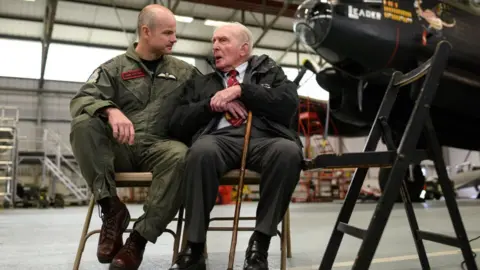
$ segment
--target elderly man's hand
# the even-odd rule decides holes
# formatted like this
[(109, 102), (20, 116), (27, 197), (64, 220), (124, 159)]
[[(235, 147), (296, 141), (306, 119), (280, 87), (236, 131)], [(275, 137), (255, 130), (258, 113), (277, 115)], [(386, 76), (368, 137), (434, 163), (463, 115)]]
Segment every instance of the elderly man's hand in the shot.
[(240, 97), (241, 92), (241, 88), (239, 85), (235, 85), (225, 89), (218, 92), (211, 98), (210, 105), (213, 111), (220, 112), (226, 111), (226, 107), (228, 103)]
[(246, 109), (243, 103), (239, 101), (236, 100), (228, 103), (227, 103), (226, 107), (226, 111), (227, 111), (234, 117), (232, 118), (241, 119), (246, 119), (248, 114)]

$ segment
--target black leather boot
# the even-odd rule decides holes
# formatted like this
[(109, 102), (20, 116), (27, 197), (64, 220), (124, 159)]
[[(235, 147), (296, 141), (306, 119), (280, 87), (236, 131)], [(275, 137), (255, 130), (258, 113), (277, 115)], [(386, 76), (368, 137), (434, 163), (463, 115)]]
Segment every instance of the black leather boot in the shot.
[(206, 264), (204, 254), (204, 249), (201, 244), (196, 244), (188, 243), (184, 250), (179, 253), (173, 265), (168, 270), (206, 270)]

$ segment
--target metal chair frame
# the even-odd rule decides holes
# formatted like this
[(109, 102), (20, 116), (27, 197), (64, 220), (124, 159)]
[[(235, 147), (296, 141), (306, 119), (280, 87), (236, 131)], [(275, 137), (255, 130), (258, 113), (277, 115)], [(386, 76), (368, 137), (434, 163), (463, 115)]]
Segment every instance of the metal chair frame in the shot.
[[(239, 227), (239, 220), (255, 220), (257, 217), (240, 217), (241, 199), (243, 196), (243, 188), (244, 184), (251, 185), (260, 185), (260, 174), (246, 170), (246, 161), (250, 138), (252, 117), (252, 113), (249, 111), (247, 122), (240, 170), (233, 170), (227, 173), (220, 181), (220, 185), (238, 185), (238, 193), (237, 197), (234, 217), (219, 217), (211, 218), (210, 221), (222, 221), (233, 220), (233, 227), (209, 227), (208, 231), (232, 231), (232, 238), (229, 256), (228, 269), (233, 270), (234, 257), (235, 255), (238, 231), (254, 231), (254, 227)], [(148, 172), (142, 173), (129, 172), (125, 173), (116, 173), (115, 178), (118, 187), (146, 187), (150, 186), (152, 179), (152, 174)], [(286, 270), (286, 257), (291, 258), (290, 212), (288, 208), (282, 222), (282, 227), (281, 231), (276, 230), (281, 240), (281, 270)], [(92, 235), (100, 232), (100, 230), (88, 231), (95, 202), (93, 195), (92, 196), (89, 205), (74, 265), (74, 270), (78, 270), (85, 245), (88, 238)], [(172, 261), (174, 261), (179, 251), (179, 247), (184, 211), (183, 205), (179, 211), (178, 217), (172, 221), (177, 221), (176, 233), (169, 229), (165, 230), (174, 237), (174, 243)], [(182, 248), (186, 245), (187, 239), (185, 226), (182, 241)], [(208, 256), (206, 244), (204, 253)], [(130, 222), (135, 221), (138, 219), (131, 219)], [(125, 232), (132, 232), (130, 228)]]
[[(149, 172), (125, 172), (121, 173), (116, 173), (115, 176), (117, 187), (149, 187), (152, 181), (152, 174)], [(88, 208), (86, 217), (82, 231), (79, 245), (75, 259), (73, 270), (78, 270), (80, 265), (81, 260), (85, 245), (89, 237), (97, 233), (100, 233), (100, 229), (89, 231), (88, 232), (95, 203), (94, 197), (92, 194)], [(172, 261), (175, 259), (178, 253), (181, 236), (181, 229), (183, 218), (184, 209), (182, 205), (179, 211), (178, 218), (173, 219), (177, 222), (176, 232), (169, 229), (164, 230), (174, 237), (174, 241)], [(131, 218), (129, 222), (135, 222), (138, 218)], [(127, 229), (124, 233), (130, 233), (133, 229)]]

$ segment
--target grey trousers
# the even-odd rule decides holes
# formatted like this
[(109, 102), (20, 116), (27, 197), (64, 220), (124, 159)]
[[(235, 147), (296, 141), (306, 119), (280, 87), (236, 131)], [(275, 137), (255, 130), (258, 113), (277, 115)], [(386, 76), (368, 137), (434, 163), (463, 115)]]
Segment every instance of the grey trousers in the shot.
[[(206, 241), (206, 232), (209, 225), (210, 213), (216, 202), (220, 178), (228, 171), (240, 168), (245, 126), (235, 128), (226, 128), (218, 130), (210, 134), (201, 136), (191, 147), (187, 153), (184, 180), (186, 191), (185, 205), (186, 209), (186, 221), (188, 240), (195, 243), (202, 243)], [(252, 132), (247, 160), (247, 169), (258, 172), (262, 175), (260, 186), (260, 199), (257, 209), (255, 230), (274, 237), (277, 231), (277, 226), (281, 222), (290, 202), (294, 190), (299, 180), (303, 156), (300, 147), (293, 141), (277, 137), (273, 137), (252, 127)]]

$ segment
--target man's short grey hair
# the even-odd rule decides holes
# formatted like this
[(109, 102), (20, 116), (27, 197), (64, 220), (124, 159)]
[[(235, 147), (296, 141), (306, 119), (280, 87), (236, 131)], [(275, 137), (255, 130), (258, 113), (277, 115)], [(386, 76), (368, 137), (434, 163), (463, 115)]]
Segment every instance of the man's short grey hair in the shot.
[(241, 42), (246, 42), (248, 45), (248, 53), (249, 55), (252, 54), (253, 50), (253, 35), (249, 28), (244, 25), (238, 22), (229, 22), (219, 27), (228, 26), (237, 26), (240, 30)]
[(156, 15), (154, 10), (150, 9), (144, 9), (139, 13), (137, 21), (137, 32), (140, 37), (142, 25), (146, 25), (148, 28), (153, 29), (154, 29), (155, 25), (155, 17)]

